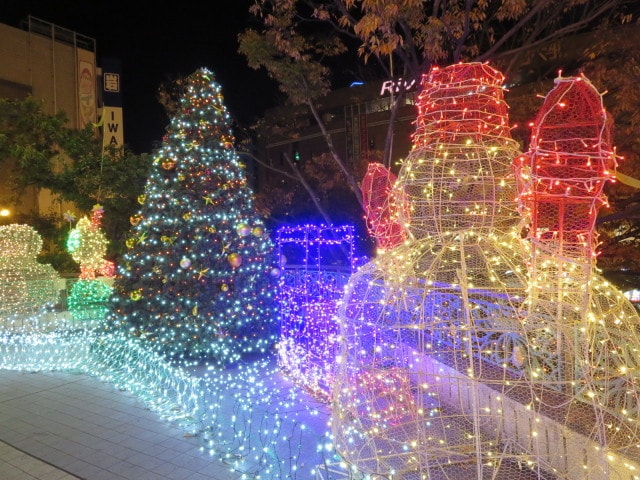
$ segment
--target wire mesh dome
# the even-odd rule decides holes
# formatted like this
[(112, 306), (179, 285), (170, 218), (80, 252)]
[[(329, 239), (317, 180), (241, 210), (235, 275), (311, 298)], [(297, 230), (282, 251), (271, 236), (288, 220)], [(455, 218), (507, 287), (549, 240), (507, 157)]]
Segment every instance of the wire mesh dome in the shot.
[(400, 191), (396, 198), (406, 197), (409, 207), (399, 210), (401, 224), (409, 225), (409, 230), (415, 238), (435, 237), (442, 242), (455, 232), (470, 229), (482, 234), (508, 230), (516, 219), (514, 182), (505, 180), (512, 177), (512, 161), (519, 153), (518, 145), (510, 136), (507, 105), (503, 97), (503, 75), (485, 63), (462, 63), (443, 68), (435, 68), (422, 79), (422, 90), (418, 102), (419, 111), (412, 148), (400, 171), (396, 185)]
[[(462, 234), (443, 248), (425, 240), (410, 246), (401, 246), (377, 258), (352, 276), (340, 310), (342, 342), (334, 390), (333, 431), (337, 449), (346, 460), (364, 473), (400, 476), (392, 478), (469, 478), (476, 465), (490, 477), (500, 471), (519, 471), (516, 463), (522, 459), (512, 447), (501, 443), (504, 428), (497, 413), (508, 391), (527, 381), (520, 371), (526, 347), (525, 334), (517, 313), (523, 301), (526, 287), (526, 271), (521, 249), (514, 248), (517, 242), (502, 242), (494, 237), (466, 236)], [(526, 468), (516, 478), (539, 478)], [(413, 472), (415, 477), (401, 476)]]
[[(637, 478), (640, 473), (640, 346), (638, 313), (624, 296), (597, 273), (588, 241), (569, 258), (556, 243), (545, 245), (537, 236), (521, 237), (519, 226), (514, 227), (515, 198), (500, 197), (500, 207), (479, 215), (459, 213), (446, 236), (442, 223), (423, 221), (420, 225), (426, 235), (390, 249), (352, 275), (339, 308), (340, 346), (334, 382), (332, 428), (336, 449), (355, 472), (392, 479), (563, 479), (567, 480)], [(418, 169), (415, 177), (405, 174), (409, 189), (421, 182), (443, 190), (432, 194), (442, 202), (431, 214), (446, 216), (461, 207), (452, 196), (442, 178), (451, 176), (446, 170)], [(515, 179), (501, 166), (502, 177), (471, 176), (468, 205), (485, 204), (494, 185), (504, 185), (504, 191), (515, 189)], [(426, 164), (443, 160), (419, 144), (413, 150), (423, 152)], [(530, 224), (538, 203), (529, 203), (523, 223)], [(591, 159), (594, 167), (604, 163)]]

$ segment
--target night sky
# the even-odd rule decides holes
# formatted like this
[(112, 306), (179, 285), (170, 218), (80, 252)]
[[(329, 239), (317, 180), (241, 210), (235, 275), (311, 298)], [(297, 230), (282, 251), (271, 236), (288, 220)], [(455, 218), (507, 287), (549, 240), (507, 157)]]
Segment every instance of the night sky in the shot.
[(99, 66), (105, 56), (121, 60), (125, 143), (136, 153), (149, 152), (160, 143), (169, 120), (156, 98), (157, 89), (162, 81), (191, 73), (202, 66), (213, 70), (222, 88), (226, 104), (233, 118), (242, 125), (250, 124), (254, 118), (276, 102), (277, 89), (264, 72), (248, 68), (244, 57), (237, 53), (237, 36), (252, 20), (247, 10), (254, 0), (193, 0), (173, 2), (162, 8), (160, 1), (132, 0), (87, 0), (83, 1), (29, 0), (2, 0), (0, 7), (0, 22), (16, 27), (29, 15), (95, 39), (97, 47), (97, 61)]

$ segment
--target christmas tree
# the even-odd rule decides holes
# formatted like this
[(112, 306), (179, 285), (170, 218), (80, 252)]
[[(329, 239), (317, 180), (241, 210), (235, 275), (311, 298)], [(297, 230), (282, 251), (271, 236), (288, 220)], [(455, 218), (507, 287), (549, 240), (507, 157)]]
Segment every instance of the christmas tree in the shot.
[(248, 353), (266, 351), (276, 339), (277, 315), (275, 296), (277, 273), (273, 245), (253, 207), (253, 195), (235, 150), (229, 115), (224, 105), (220, 87), (208, 69), (200, 69), (185, 79), (179, 109), (169, 125), (161, 147), (154, 155), (144, 194), (138, 199), (142, 207), (130, 220), (133, 226), (115, 283), (109, 325), (128, 330), (170, 360), (187, 364), (199, 361), (222, 366), (232, 363)]

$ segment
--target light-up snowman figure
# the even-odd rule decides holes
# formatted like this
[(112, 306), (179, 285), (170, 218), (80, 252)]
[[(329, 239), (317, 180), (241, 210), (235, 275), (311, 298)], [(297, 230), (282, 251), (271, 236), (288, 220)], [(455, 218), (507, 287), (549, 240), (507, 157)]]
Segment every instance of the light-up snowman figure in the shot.
[[(398, 222), (405, 227), (407, 240), (382, 254), (351, 277), (340, 312), (342, 346), (334, 389), (332, 426), (337, 448), (343, 458), (364, 473), (399, 477), (411, 472), (423, 478), (469, 478), (469, 469), (476, 478), (516, 468), (517, 460), (491, 461), (500, 458), (501, 426), (492, 423), (493, 412), (488, 398), (477, 394), (481, 377), (501, 395), (506, 375), (515, 385), (524, 378), (519, 373), (526, 342), (518, 315), (526, 290), (526, 252), (518, 232), (519, 216), (512, 162), (520, 153), (516, 142), (510, 136), (507, 106), (503, 98), (502, 75), (485, 63), (470, 63), (435, 69), (423, 77), (413, 148), (400, 169), (393, 196), (406, 202), (394, 209)], [(536, 473), (525, 470), (525, 478), (536, 478)]]
[[(435, 69), (424, 78), (414, 145), (397, 178), (395, 198), (404, 198), (397, 221), (406, 228), (408, 240), (382, 254), (352, 277), (339, 313), (342, 338), (334, 387), (332, 427), (337, 451), (356, 471), (398, 479), (539, 478), (583, 479), (586, 471), (594, 478), (624, 478), (640, 466), (630, 447), (640, 444), (636, 419), (640, 410), (637, 382), (638, 315), (624, 296), (594, 272), (593, 222), (612, 155), (607, 142), (593, 145), (606, 137), (607, 124), (598, 122), (603, 107), (566, 118), (601, 125), (604, 136), (589, 139), (554, 121), (553, 129), (564, 128), (575, 143), (561, 143), (564, 133), (551, 139), (556, 156), (551, 163), (542, 154), (543, 139), (533, 137), (531, 153), (521, 156), (509, 134), (506, 105), (502, 97), (501, 75), (486, 64), (473, 63)], [(550, 197), (541, 198), (540, 191), (558, 180), (567, 198), (588, 190), (590, 199), (563, 200), (566, 208), (588, 213), (558, 236), (550, 222), (568, 220), (557, 208), (550, 219)], [(563, 153), (586, 174), (556, 175), (553, 164)], [(569, 147), (585, 142), (594, 153), (590, 159)], [(582, 282), (581, 296), (566, 296), (568, 286)], [(548, 266), (548, 260), (561, 258), (562, 268)], [(511, 174), (514, 160), (520, 182)], [(539, 117), (549, 120), (543, 108)]]

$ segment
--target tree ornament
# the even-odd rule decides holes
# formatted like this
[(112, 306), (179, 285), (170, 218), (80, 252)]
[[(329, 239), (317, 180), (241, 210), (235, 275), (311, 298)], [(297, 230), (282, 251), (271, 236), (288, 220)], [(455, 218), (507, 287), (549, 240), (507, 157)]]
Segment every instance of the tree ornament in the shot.
[(264, 232), (262, 228), (260, 227), (254, 227), (252, 231), (252, 234), (257, 237), (261, 237), (262, 236)]
[(239, 236), (244, 237), (250, 234), (251, 230), (249, 226), (245, 223), (241, 223), (237, 225), (236, 230)]
[(188, 269), (191, 265), (191, 260), (185, 257), (183, 257), (180, 261), (180, 267), (184, 269)]
[(146, 200), (146, 195), (144, 194), (139, 194), (137, 198), (137, 202), (140, 204), (144, 204)]
[(130, 216), (130, 223), (132, 226), (136, 226), (140, 223), (143, 218), (142, 215), (138, 214), (137, 214)]
[(232, 253), (228, 255), (227, 260), (232, 267), (236, 268), (240, 266), (242, 262), (242, 258), (239, 254), (235, 253)]
[(170, 158), (163, 160), (161, 165), (163, 169), (169, 171), (175, 169), (175, 168), (177, 164), (175, 160)]
[(142, 291), (139, 289), (138, 289), (131, 292), (130, 291), (130, 296), (131, 300), (135, 301), (139, 301), (142, 297)]

